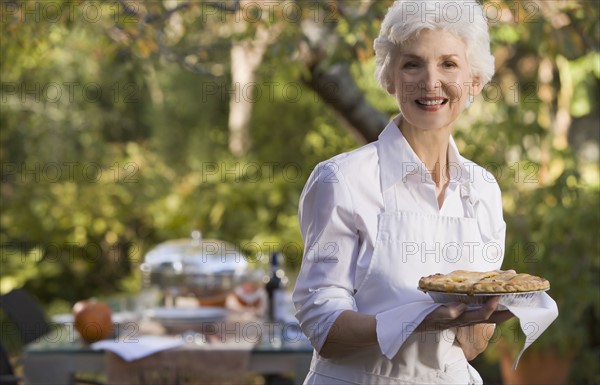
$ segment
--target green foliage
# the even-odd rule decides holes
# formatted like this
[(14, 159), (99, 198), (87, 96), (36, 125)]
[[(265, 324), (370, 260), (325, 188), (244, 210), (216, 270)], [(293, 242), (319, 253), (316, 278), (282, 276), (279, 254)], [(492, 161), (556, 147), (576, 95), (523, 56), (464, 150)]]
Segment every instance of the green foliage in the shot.
[[(12, 57), (18, 65), (2, 67), (2, 206), (0, 241), (2, 245), (2, 293), (14, 287), (25, 287), (55, 311), (65, 311), (78, 299), (140, 289), (138, 266), (147, 250), (163, 240), (189, 236), (189, 231), (200, 228), (205, 237), (228, 240), (256, 259), (275, 246), (287, 253), (290, 270), (297, 269), (301, 260), (302, 246), (297, 224), (297, 204), (303, 184), (317, 162), (355, 146), (320, 100), (294, 78), (297, 67), (288, 66), (288, 72), (270, 70), (267, 61), (258, 76), (263, 97), (255, 99), (252, 127), (253, 151), (244, 159), (233, 158), (227, 151), (227, 115), (231, 88), (226, 77), (205, 76), (183, 71), (179, 65), (152, 58), (143, 46), (151, 44), (145, 38), (119, 45), (109, 39), (104, 19), (100, 23), (73, 22), (41, 23), (19, 20), (3, 25), (2, 58)], [(239, 88), (232, 97), (246, 97), (245, 89)], [(123, 31), (130, 32), (132, 25), (123, 20)], [(279, 83), (270, 90), (269, 82)], [(38, 44), (27, 48), (34, 39)]]
[[(589, 138), (597, 128), (598, 84), (597, 52), (585, 50), (580, 34), (567, 44), (554, 45), (555, 41), (583, 29), (597, 30), (598, 22), (590, 16), (598, 13), (598, 9), (587, 9), (589, 2), (584, 2), (571, 9), (568, 14), (577, 13), (570, 25), (561, 29), (549, 29), (549, 22), (540, 14), (528, 23), (497, 24), (491, 29), (494, 52), (500, 61), (497, 73), (491, 84), (467, 111), (455, 136), (464, 155), (487, 168), (497, 179), (503, 192), (504, 215), (507, 226), (506, 252), (503, 268), (532, 273), (547, 278), (551, 283), (550, 295), (557, 301), (560, 316), (526, 353), (556, 351), (565, 358), (575, 357), (570, 383), (596, 383), (598, 375), (597, 365), (583, 365), (598, 360), (600, 343), (597, 331), (600, 314), (600, 247), (598, 239), (600, 220), (599, 181), (597, 163), (589, 164), (580, 147), (565, 147), (574, 135), (568, 138), (557, 129), (561, 114), (595, 116), (591, 125), (570, 127)], [(502, 325), (497, 332), (516, 355), (524, 340), (517, 323), (513, 321)], [(582, 15), (575, 11), (584, 7), (590, 17), (583, 23), (574, 22)], [(486, 349), (487, 359), (497, 360), (498, 348)], [(514, 10), (515, 4), (507, 3), (509, 8)]]
[[(595, 330), (600, 318), (600, 259), (598, 255), (599, 239), (591, 234), (597, 232), (600, 222), (600, 212), (597, 207), (600, 196), (598, 189), (582, 186), (580, 178), (576, 170), (571, 168), (564, 171), (552, 185), (525, 192), (519, 198), (519, 205), (513, 214), (507, 217), (507, 226), (513, 230), (508, 234), (507, 245), (506, 267), (528, 272), (547, 278), (551, 283), (550, 295), (556, 300), (559, 310), (559, 317), (530, 349), (544, 351), (550, 346), (565, 357), (577, 351), (576, 362), (587, 361), (598, 357), (598, 347), (600, 340)], [(582, 370), (590, 375), (594, 374), (593, 367), (582, 367), (573, 373), (581, 374)], [(517, 339), (516, 348), (521, 345), (523, 339)]]

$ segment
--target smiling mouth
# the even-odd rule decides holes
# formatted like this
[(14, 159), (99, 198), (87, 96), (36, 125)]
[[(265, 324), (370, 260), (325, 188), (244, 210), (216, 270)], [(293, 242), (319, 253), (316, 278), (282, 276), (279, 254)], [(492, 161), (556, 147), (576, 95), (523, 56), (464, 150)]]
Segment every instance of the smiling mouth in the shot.
[(443, 105), (448, 103), (449, 99), (443, 98), (438, 98), (434, 99), (417, 99), (415, 102), (420, 105), (425, 106), (432, 106)]

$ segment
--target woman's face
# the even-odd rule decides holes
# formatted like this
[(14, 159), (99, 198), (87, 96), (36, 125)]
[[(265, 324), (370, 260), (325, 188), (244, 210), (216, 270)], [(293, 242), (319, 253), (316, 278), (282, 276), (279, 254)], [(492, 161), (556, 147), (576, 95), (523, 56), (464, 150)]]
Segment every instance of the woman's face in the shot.
[(465, 43), (453, 33), (442, 30), (429, 30), (425, 29), (415, 38), (403, 44), (393, 63), (393, 81), (388, 90), (390, 94), (395, 95), (405, 122), (417, 129), (426, 130), (444, 128), (452, 128), (453, 124), (466, 105), (469, 95), (474, 96), (480, 92), (479, 80), (471, 75), (470, 67), (467, 60)]

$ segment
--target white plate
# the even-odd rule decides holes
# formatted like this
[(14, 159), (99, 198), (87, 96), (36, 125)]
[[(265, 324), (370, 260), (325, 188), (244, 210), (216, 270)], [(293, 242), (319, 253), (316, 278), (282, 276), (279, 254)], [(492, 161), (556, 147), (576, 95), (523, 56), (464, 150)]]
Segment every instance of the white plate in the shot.
[(171, 323), (176, 322), (182, 322), (186, 323), (197, 322), (213, 322), (223, 320), (227, 314), (227, 310), (223, 308), (217, 307), (180, 308), (174, 308), (162, 307), (148, 310), (146, 314), (149, 317), (161, 323), (167, 322)]
[[(121, 312), (117, 313), (113, 313), (111, 315), (113, 323), (122, 323), (135, 322), (138, 318), (135, 312)], [(59, 324), (74, 324), (74, 318), (72, 313), (62, 313), (64, 314), (59, 314), (52, 316), (52, 322)]]
[(74, 318), (72, 313), (62, 313), (64, 314), (59, 314), (52, 316), (52, 322), (59, 324), (71, 324), (74, 322)]

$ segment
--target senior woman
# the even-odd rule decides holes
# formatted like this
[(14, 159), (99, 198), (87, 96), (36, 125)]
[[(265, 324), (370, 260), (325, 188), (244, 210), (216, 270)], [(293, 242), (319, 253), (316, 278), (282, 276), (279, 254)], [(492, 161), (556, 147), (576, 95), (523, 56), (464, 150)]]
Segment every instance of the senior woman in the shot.
[(494, 178), (482, 168), (461, 156), (451, 136), (457, 118), (490, 79), (494, 71), (487, 25), (481, 7), (473, 0), (437, 1), (395, 1), (383, 21), (379, 37), (375, 40), (376, 76), (381, 86), (396, 99), (400, 112), (381, 133), (378, 141), (320, 163), (310, 177), (301, 196), (299, 215), (305, 246), (305, 254), (293, 296), (301, 326), (315, 350), (306, 384), (453, 384), (482, 383), (481, 378), (468, 362), (485, 349), (495, 324), (513, 316), (507, 311), (497, 311), (498, 298), (491, 299), (479, 310), (467, 310), (464, 304), (437, 304), (417, 289), (419, 277), (461, 269), (483, 271), (499, 269), (503, 261), (505, 232), (500, 190)]

